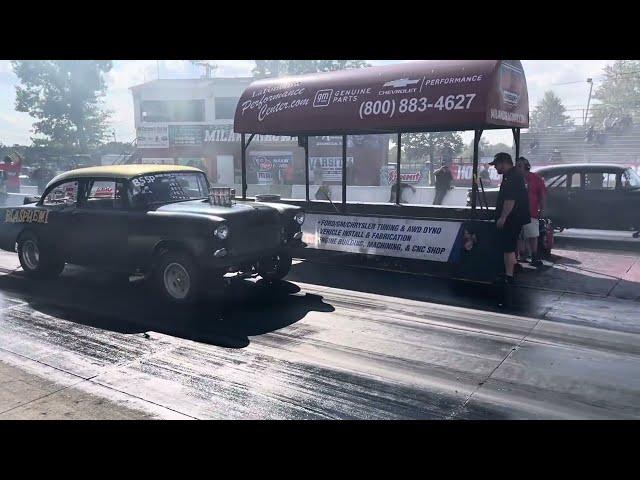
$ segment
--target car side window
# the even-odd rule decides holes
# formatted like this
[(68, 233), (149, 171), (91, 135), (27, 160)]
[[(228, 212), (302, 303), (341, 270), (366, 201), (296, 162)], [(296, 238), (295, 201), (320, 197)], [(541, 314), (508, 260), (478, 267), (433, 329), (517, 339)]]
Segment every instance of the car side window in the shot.
[(122, 209), (125, 207), (124, 194), (124, 185), (122, 180), (101, 179), (99, 180), (88, 180), (85, 190), (85, 192), (80, 201), (80, 207), (90, 209)]
[(53, 188), (46, 196), (43, 200), (43, 205), (48, 206), (59, 205), (67, 203), (76, 203), (78, 196), (78, 181), (71, 181), (62, 183)]
[(573, 189), (580, 189), (582, 186), (582, 182), (581, 173), (576, 172), (572, 174), (571, 179), (571, 183), (570, 188)]
[(566, 188), (567, 184), (567, 173), (557, 174), (549, 176), (544, 179), (545, 185), (547, 189), (562, 188)]
[(590, 172), (585, 174), (585, 188), (589, 190), (614, 190), (616, 187), (616, 174), (607, 172)]

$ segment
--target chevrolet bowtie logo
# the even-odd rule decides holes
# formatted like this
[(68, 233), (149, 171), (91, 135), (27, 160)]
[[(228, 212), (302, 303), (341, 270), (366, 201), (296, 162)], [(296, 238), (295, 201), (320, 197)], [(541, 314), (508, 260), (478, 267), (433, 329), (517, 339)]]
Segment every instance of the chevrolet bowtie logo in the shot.
[(391, 81), (389, 81), (382, 86), (387, 87), (400, 88), (410, 86), (408, 85), (413, 85), (417, 84), (420, 80), (421, 79), (414, 79), (416, 80), (405, 78)]

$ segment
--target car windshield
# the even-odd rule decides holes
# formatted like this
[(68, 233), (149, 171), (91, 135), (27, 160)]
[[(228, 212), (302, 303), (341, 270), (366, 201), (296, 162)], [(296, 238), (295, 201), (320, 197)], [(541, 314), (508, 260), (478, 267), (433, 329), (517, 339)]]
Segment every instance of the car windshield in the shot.
[(632, 168), (628, 168), (623, 172), (622, 179), (622, 183), (624, 188), (640, 188), (640, 177)]
[(136, 177), (131, 180), (131, 197), (134, 204), (168, 203), (196, 199), (208, 198), (208, 184), (205, 175), (199, 172), (171, 172), (147, 175), (143, 175)]

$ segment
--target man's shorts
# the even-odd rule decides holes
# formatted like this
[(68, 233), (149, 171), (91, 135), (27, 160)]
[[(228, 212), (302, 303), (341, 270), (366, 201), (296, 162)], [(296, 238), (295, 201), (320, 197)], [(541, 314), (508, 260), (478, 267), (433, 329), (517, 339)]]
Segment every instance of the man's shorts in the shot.
[(521, 232), (520, 237), (523, 241), (531, 238), (539, 238), (539, 220), (532, 217), (530, 223), (523, 226)]
[(498, 237), (501, 249), (503, 253), (508, 253), (515, 252), (517, 248), (517, 243), (521, 230), (520, 226), (515, 226), (506, 224), (502, 229), (498, 229)]

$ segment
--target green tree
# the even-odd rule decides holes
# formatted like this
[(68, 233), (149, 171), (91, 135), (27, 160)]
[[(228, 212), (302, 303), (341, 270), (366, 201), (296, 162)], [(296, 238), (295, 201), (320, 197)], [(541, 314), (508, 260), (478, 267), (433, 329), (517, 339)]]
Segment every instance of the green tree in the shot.
[(640, 119), (640, 61), (628, 60), (630, 61), (617, 61), (605, 67), (602, 82), (595, 92), (592, 98), (600, 103), (593, 104), (590, 113), (589, 123), (599, 126), (608, 115), (621, 116), (625, 114), (631, 114), (634, 120)]
[(324, 72), (346, 69), (367, 67), (371, 65), (362, 60), (255, 60), (256, 65), (252, 71), (254, 78), (262, 78), (275, 77), (287, 75), (297, 75), (309, 73)]
[[(493, 157), (497, 153), (501, 152), (505, 152), (513, 154), (513, 147), (509, 145), (500, 142), (496, 144), (492, 144), (485, 138), (481, 138), (479, 146), (479, 150), (478, 155), (479, 158), (486, 157)], [(473, 140), (471, 140), (469, 144), (465, 146), (461, 156), (470, 161), (473, 157)]]
[(109, 113), (102, 109), (102, 102), (106, 89), (104, 74), (112, 68), (112, 61), (78, 60), (29, 60), (12, 62), (13, 70), (22, 83), (16, 87), (16, 110), (27, 113), (37, 120), (33, 125), (35, 134), (43, 135), (45, 139), (31, 138), (35, 145), (47, 145), (74, 146), (84, 153), (88, 148), (102, 144), (107, 134), (107, 124)]
[(561, 99), (555, 95), (553, 91), (546, 91), (541, 101), (536, 106), (531, 113), (530, 120), (531, 129), (543, 129), (553, 127), (565, 127), (573, 124), (573, 120), (567, 115), (565, 115), (566, 109), (562, 103)]
[(415, 133), (402, 135), (402, 151), (409, 161), (423, 161), (428, 157), (432, 164), (434, 163), (436, 156), (452, 156), (461, 152), (464, 146), (462, 138), (460, 134), (456, 132), (432, 132), (428, 133)]

